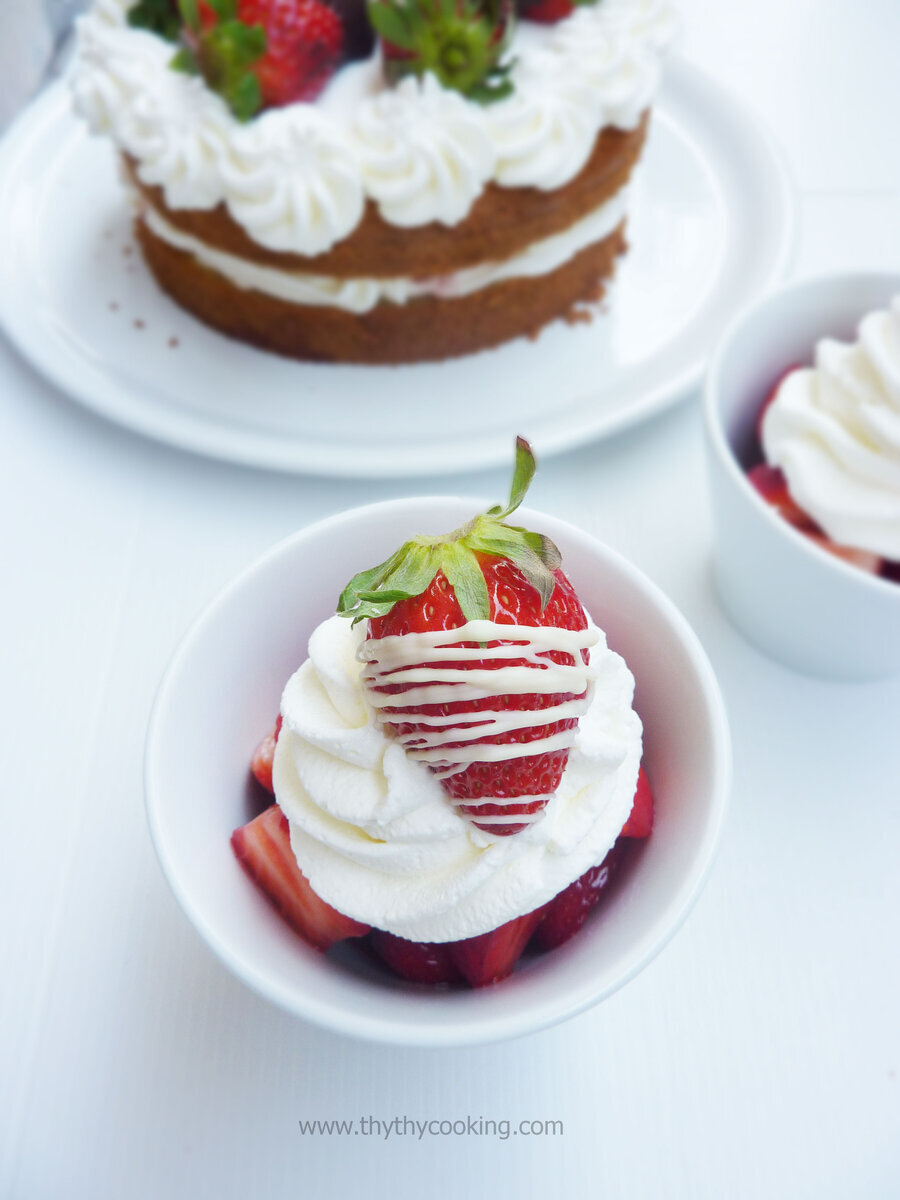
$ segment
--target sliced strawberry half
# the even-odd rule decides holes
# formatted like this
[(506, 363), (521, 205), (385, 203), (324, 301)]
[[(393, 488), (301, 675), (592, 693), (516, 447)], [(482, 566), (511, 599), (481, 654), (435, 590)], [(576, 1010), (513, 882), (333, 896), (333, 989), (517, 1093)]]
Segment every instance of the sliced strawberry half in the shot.
[(288, 821), (277, 805), (272, 805), (252, 821), (236, 830), (231, 837), (232, 848), (242, 867), (284, 919), (313, 946), (325, 951), (339, 940), (363, 936), (371, 927), (343, 915), (318, 897), (299, 868), (290, 846)]
[(408, 980), (419, 983), (432, 985), (458, 983), (463, 978), (453, 959), (452, 943), (413, 942), (381, 930), (372, 929), (370, 944), (375, 952), (395, 973)]
[(282, 718), (280, 714), (277, 719), (273, 730), (263, 738), (256, 748), (252, 757), (250, 766), (251, 772), (258, 782), (269, 792), (274, 794), (273, 779), (273, 763), (275, 750), (282, 723)]
[(649, 781), (645, 772), (641, 766), (638, 773), (638, 779), (631, 812), (628, 819), (620, 832), (620, 837), (633, 838), (645, 838), (652, 832), (654, 817), (654, 800)]
[(545, 909), (541, 908), (512, 920), (485, 934), (448, 944), (456, 966), (471, 986), (482, 987), (502, 980), (510, 974), (543, 917)]
[(535, 948), (546, 951), (562, 944), (576, 934), (581, 928), (590, 912), (596, 905), (618, 873), (630, 847), (629, 841), (620, 836), (601, 864), (591, 868), (571, 884), (546, 905), (543, 919), (534, 931), (533, 942)]
[(779, 513), (787, 521), (803, 532), (818, 532), (818, 527), (809, 515), (795, 503), (789, 492), (785, 476), (779, 468), (762, 463), (752, 468), (748, 473), (748, 479), (763, 499)]
[(804, 510), (797, 505), (790, 495), (785, 477), (781, 470), (764, 464), (760, 464), (748, 471), (748, 478), (759, 493), (781, 516), (823, 550), (860, 569), (876, 575), (884, 572), (884, 560), (875, 553), (836, 543), (829, 538)]

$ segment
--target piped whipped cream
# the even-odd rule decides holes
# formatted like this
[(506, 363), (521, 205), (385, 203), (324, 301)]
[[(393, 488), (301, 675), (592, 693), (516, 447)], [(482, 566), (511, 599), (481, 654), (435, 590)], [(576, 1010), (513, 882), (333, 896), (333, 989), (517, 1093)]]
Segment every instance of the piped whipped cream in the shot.
[(133, 0), (96, 0), (91, 11), (79, 21), (77, 51), (71, 77), (75, 105), (94, 131), (106, 133), (134, 161), (140, 181), (161, 188), (169, 208), (210, 209), (221, 203), (250, 236), (267, 248), (307, 255), (321, 254), (354, 231), (369, 199), (387, 222), (408, 228), (436, 221), (452, 226), (465, 218), (487, 185), (556, 189), (575, 177), (585, 164), (601, 128), (635, 129), (658, 87), (661, 58), (676, 32), (671, 0), (601, 0), (552, 25), (520, 22), (513, 41), (512, 96), (483, 106), (444, 88), (430, 75), (388, 87), (378, 57), (342, 67), (316, 102), (275, 109), (244, 125), (236, 121), (222, 100), (199, 80), (171, 70), (172, 45), (151, 33), (129, 27), (124, 17)]
[(177, 228), (136, 195), (134, 202), (151, 232), (169, 245), (192, 255), (199, 264), (218, 274), (240, 289), (253, 290), (295, 304), (331, 307), (354, 313), (366, 313), (385, 299), (399, 305), (426, 295), (449, 299), (466, 296), (508, 279), (540, 277), (558, 269), (587, 247), (611, 234), (627, 217), (628, 193), (626, 188), (566, 230), (530, 245), (522, 252), (500, 262), (484, 263), (445, 275), (419, 279), (403, 277), (383, 278), (342, 278), (291, 271), (266, 266), (213, 247)]
[[(556, 677), (557, 663), (546, 669), (552, 691), (588, 690), (560, 785), (537, 820), (515, 835), (501, 838), (479, 829), (455, 809), (426, 755), (432, 748), (449, 770), (457, 765), (441, 746), (406, 748), (399, 739), (387, 736), (363, 678), (376, 659), (415, 683), (405, 663), (390, 667), (392, 647), (364, 642), (364, 629), (335, 616), (318, 627), (309, 643), (309, 658), (289, 680), (282, 698), (283, 727), (276, 749), (273, 777), (277, 801), (290, 821), (292, 848), (316, 893), (345, 914), (409, 939), (441, 942), (475, 936), (540, 906), (605, 857), (630, 814), (641, 756), (642, 726), (632, 707), (634, 680), (622, 659), (607, 647), (604, 635), (593, 626), (558, 647), (570, 651), (593, 639), (587, 668), (573, 667), (579, 676)], [(504, 636), (524, 643), (514, 647), (517, 658), (543, 654), (545, 632), (503, 625)], [(429, 667), (419, 687), (460, 687)], [(496, 694), (496, 671), (494, 681), (474, 679), (462, 685), (483, 696)], [(534, 667), (510, 668), (528, 674), (527, 689), (536, 690)], [(502, 687), (514, 692), (516, 682), (507, 674)], [(393, 704), (410, 692), (390, 695)]]
[(762, 445), (767, 462), (783, 470), (792, 498), (819, 524), (832, 541), (900, 562), (900, 295), (885, 310), (869, 313), (860, 323), (857, 342), (849, 343), (824, 338), (816, 347), (814, 367), (792, 371), (783, 380), (762, 422)]

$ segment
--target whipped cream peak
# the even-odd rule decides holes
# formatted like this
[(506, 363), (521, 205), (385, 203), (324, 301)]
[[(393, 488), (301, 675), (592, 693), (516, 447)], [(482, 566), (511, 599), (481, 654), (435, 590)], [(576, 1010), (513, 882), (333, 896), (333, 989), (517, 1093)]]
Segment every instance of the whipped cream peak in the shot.
[(860, 323), (857, 341), (849, 343), (824, 338), (816, 347), (814, 367), (794, 370), (783, 380), (762, 421), (762, 443), (767, 462), (783, 470), (792, 498), (812, 517), (835, 543), (863, 550), (900, 562), (900, 297), (896, 297), (887, 309), (867, 314)]
[(621, 658), (608, 649), (603, 634), (591, 626), (579, 640), (590, 638), (590, 698), (579, 723), (560, 785), (538, 819), (511, 838), (480, 829), (454, 809), (435, 773), (384, 732), (363, 678), (377, 648), (365, 642), (364, 627), (336, 616), (323, 623), (310, 639), (309, 658), (289, 680), (282, 698), (283, 727), (276, 749), (273, 777), (277, 801), (290, 821), (292, 847), (315, 892), (347, 915), (412, 940), (449, 941), (480, 934), (541, 905), (605, 857), (630, 814), (641, 756), (641, 724), (632, 707), (634, 680)]
[(364, 193), (348, 139), (311, 104), (269, 111), (236, 132), (232, 140), (232, 156), (222, 165), (229, 213), (259, 244), (276, 251), (297, 251), (312, 256), (328, 250), (355, 229), (364, 211)]
[(395, 87), (363, 102), (355, 118), (354, 131), (359, 164), (368, 194), (374, 199), (384, 220), (401, 227), (416, 226), (434, 221), (453, 226), (466, 216), (495, 169), (494, 149), (478, 108), (444, 87), (428, 72), (421, 80), (409, 75)]
[(487, 186), (558, 188), (576, 176), (587, 161), (600, 130), (607, 125), (635, 129), (659, 82), (660, 59), (674, 36), (676, 24), (670, 0), (601, 0), (550, 26), (521, 22), (511, 46), (513, 94), (485, 106), (444, 88), (429, 74), (388, 87), (376, 52), (368, 61), (344, 65), (314, 104), (292, 104), (242, 125), (201, 81), (171, 69), (172, 45), (153, 34), (127, 25), (128, 0), (97, 0), (78, 24), (78, 44), (70, 78), (75, 105), (94, 131), (106, 133), (135, 163), (140, 180), (161, 187), (171, 209), (210, 209), (221, 202), (251, 238), (268, 249), (310, 256), (323, 253), (356, 229), (370, 200), (386, 222), (406, 228), (437, 222), (452, 226), (465, 219)]
[(545, 50), (529, 56), (514, 71), (516, 86), (512, 95), (502, 103), (492, 105), (485, 111), (485, 121), (495, 148), (496, 159), (495, 180), (502, 187), (535, 186), (542, 190), (554, 190), (573, 180), (586, 164), (593, 148), (595, 131), (602, 118), (600, 100), (590, 82), (580, 74), (566, 70), (565, 60)]

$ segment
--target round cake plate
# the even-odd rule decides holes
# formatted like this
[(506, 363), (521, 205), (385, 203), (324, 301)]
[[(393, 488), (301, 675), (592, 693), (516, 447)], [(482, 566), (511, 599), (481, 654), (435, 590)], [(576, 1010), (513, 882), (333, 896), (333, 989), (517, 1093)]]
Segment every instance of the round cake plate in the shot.
[(675, 58), (655, 108), (650, 138), (633, 187), (628, 250), (601, 310), (588, 324), (553, 323), (534, 340), (520, 338), (497, 349), (437, 364), (378, 367), (300, 363), (267, 354), (216, 334), (177, 307), (156, 285), (141, 259), (131, 229), (131, 215), (108, 140), (92, 137), (72, 112), (65, 80), (48, 88), (0, 142), (0, 260), (5, 278), (0, 294), (0, 319), (10, 339), (38, 370), (77, 402), (136, 432), (199, 454), (265, 468), (330, 476), (393, 477), (479, 469), (507, 462), (511, 437), (523, 433), (543, 455), (618, 433), (690, 395), (701, 378), (708, 353), (732, 315), (783, 275), (790, 260), (795, 228), (793, 191), (779, 152), (757, 120), (712, 80)]

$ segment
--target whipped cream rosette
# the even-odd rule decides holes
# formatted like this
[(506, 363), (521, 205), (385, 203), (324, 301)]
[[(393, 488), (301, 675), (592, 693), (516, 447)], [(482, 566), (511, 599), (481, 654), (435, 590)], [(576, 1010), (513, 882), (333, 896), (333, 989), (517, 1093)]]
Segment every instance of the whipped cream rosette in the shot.
[(767, 463), (782, 470), (793, 500), (816, 521), (834, 543), (863, 550), (894, 562), (900, 561), (900, 296), (887, 309), (867, 314), (860, 323), (857, 340), (851, 344), (825, 338), (816, 345), (814, 366), (790, 372), (781, 383), (764, 416), (760, 433)]

